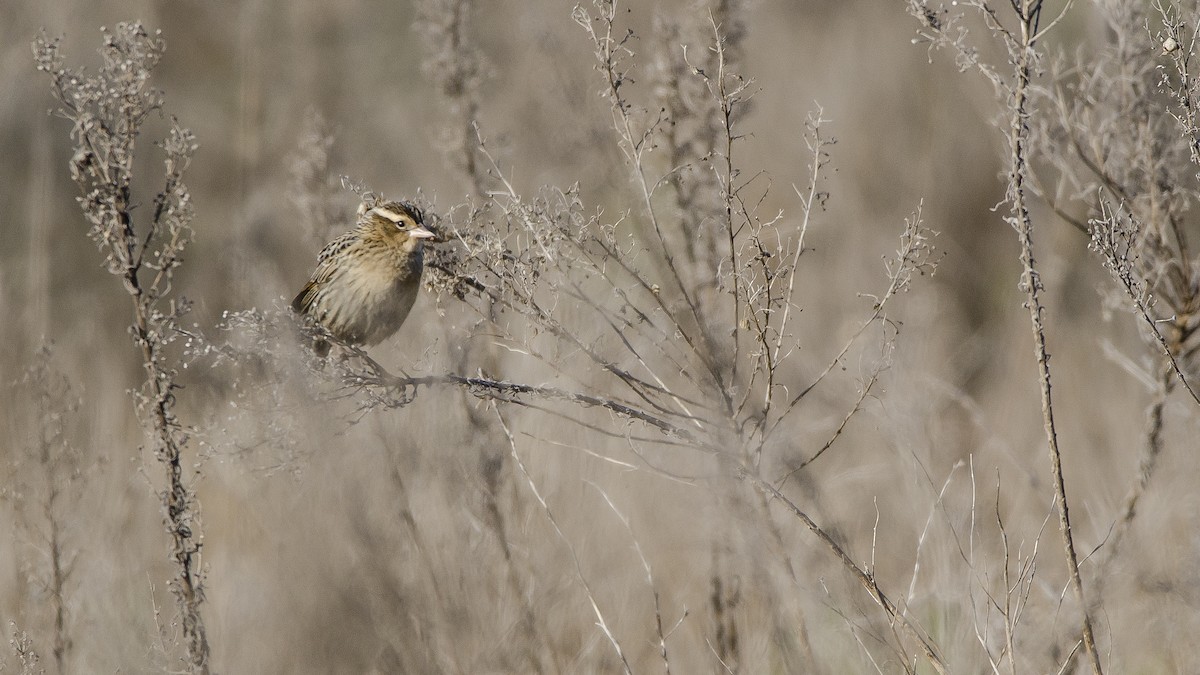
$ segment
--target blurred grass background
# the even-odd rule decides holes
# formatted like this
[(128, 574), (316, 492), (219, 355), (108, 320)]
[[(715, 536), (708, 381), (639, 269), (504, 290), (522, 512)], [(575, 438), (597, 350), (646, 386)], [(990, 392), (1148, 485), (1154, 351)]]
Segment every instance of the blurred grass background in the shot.
[[(165, 546), (157, 500), (141, 471), (140, 432), (126, 393), (142, 376), (126, 332), (128, 307), (87, 238), (67, 169), (72, 146), (28, 46), (40, 29), (61, 36), (69, 62), (97, 64), (98, 27), (136, 18), (163, 33), (168, 49), (153, 82), (200, 143), (188, 180), (197, 209), (194, 243), (178, 280), (200, 326), (211, 327), (225, 311), (269, 306), (293, 295), (309, 271), (317, 247), (297, 226), (289, 173), (310, 110), (324, 116), (335, 136), (331, 166), (390, 196), (425, 195), (434, 206), (458, 203), (470, 190), (444, 158), (441, 100), (421, 72), (423, 48), (410, 2), (22, 2), (0, 2), (0, 313), (0, 382), (17, 382), (43, 341), (53, 341), (56, 366), (74, 381), (83, 404), (70, 422), (70, 438), (87, 456), (84, 489), (66, 521), (74, 555), (68, 611), (73, 672), (151, 672), (164, 666), (154, 608), (170, 619)], [(798, 490), (815, 515), (866, 558), (893, 589), (907, 589), (923, 528), (932, 509), (961, 524), (975, 514), (994, 530), (994, 502), (1000, 503), (1011, 542), (1029, 552), (1052, 508), (1031, 343), (1018, 285), (1017, 241), (992, 208), (1004, 196), (993, 92), (911, 41), (916, 28), (900, 3), (755, 0), (747, 5), (744, 71), (758, 86), (740, 161), (772, 176), (766, 211), (798, 211), (792, 187), (807, 180), (802, 120), (819, 102), (835, 138), (828, 207), (808, 235), (801, 344), (816, 365), (835, 354), (886, 280), (881, 258), (894, 250), (903, 219), (920, 204), (945, 256), (936, 274), (903, 299), (898, 349), (882, 390)], [(501, 547), (484, 521), (481, 480), (461, 413), (444, 405), (450, 394), (424, 394), (411, 406), (346, 425), (346, 410), (299, 408), (280, 436), (248, 449), (238, 443), (265, 435), (248, 415), (226, 411), (229, 384), (208, 373), (186, 373), (182, 409), (200, 426), (204, 477), (199, 486), (209, 578), (205, 613), (217, 672), (523, 672), (535, 662), (552, 673), (619, 670), (578, 586), (568, 556), (518, 478), (507, 479), (503, 501), (520, 592), (511, 592)], [(522, 455), (580, 557), (610, 624), (640, 673), (659, 669), (652, 600), (627, 533), (593, 484), (621, 507), (652, 564), (668, 628), (687, 613), (669, 639), (673, 672), (721, 672), (712, 650), (714, 577), (736, 588), (742, 672), (788, 672), (794, 638), (776, 634), (801, 616), (824, 673), (872, 670), (851, 624), (873, 608), (803, 531), (780, 519), (796, 580), (754, 561), (774, 545), (730, 507), (722, 486), (684, 486), (545, 442), (555, 427), (521, 416)], [(570, 17), (571, 2), (478, 2), (471, 30), (486, 66), (479, 125), (521, 191), (579, 182), (585, 202), (621, 212), (627, 180), (587, 41)], [(1126, 312), (1104, 312), (1107, 277), (1087, 251), (1084, 237), (1043, 210), (1037, 212), (1061, 437), (1080, 551), (1100, 545), (1133, 475), (1149, 393), (1113, 354), (1139, 354), (1136, 324)], [(1200, 627), (1196, 556), (1195, 415), (1181, 399), (1171, 408), (1167, 454), (1106, 594), (1098, 625), (1115, 672), (1194, 672), (1199, 666), (1187, 640)], [(963, 671), (982, 672), (968, 589), (979, 577), (960, 568), (949, 532), (933, 527), (918, 580), (920, 619)], [(21, 524), (11, 490), (0, 504), (0, 624), (16, 623), (37, 641), (49, 631), (44, 593), (33, 580), (43, 552), (36, 532)], [(445, 368), (467, 319), (424, 296), (400, 335), (372, 352), (383, 363)], [(1044, 539), (1025, 633), (1035, 646), (1074, 633), (1073, 613), (1060, 613), (1061, 553)], [(16, 384), (4, 391), (0, 465), (12, 467), (36, 433), (37, 421)], [(851, 369), (809, 414), (812, 444), (835, 428), (859, 375)], [(1079, 2), (1051, 47), (1066, 49), (1106, 37)], [(697, 12), (694, 2), (630, 3), (628, 19), (650, 52), (653, 13)], [(160, 159), (143, 143), (143, 177), (156, 176)], [(1031, 673), (1063, 655), (1030, 655)], [(532, 633), (521, 632), (522, 607), (533, 608)], [(538, 373), (505, 372), (512, 379), (537, 381)], [(947, 479), (946, 506), (932, 506)]]

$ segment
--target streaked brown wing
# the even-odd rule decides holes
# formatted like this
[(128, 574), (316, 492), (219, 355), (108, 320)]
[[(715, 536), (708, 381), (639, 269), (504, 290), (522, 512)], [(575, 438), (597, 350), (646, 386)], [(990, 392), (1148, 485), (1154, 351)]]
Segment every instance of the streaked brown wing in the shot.
[(299, 314), (308, 314), (316, 297), (318, 287), (315, 280), (310, 280), (295, 297), (291, 304), (292, 310)]
[(337, 255), (354, 244), (360, 239), (361, 233), (356, 229), (343, 234), (331, 241), (322, 249), (317, 258), (319, 264)]

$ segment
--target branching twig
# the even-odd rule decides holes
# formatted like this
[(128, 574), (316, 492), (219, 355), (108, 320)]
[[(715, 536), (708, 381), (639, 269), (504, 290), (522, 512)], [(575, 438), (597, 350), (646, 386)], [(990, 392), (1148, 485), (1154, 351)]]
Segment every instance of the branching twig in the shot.
[(1042, 286), (1033, 251), (1033, 224), (1026, 201), (1025, 183), (1028, 172), (1027, 156), (1029, 132), (1027, 120), (1029, 113), (1029, 86), (1033, 76), (1034, 46), (1042, 0), (1014, 0), (1020, 24), (1020, 41), (1012, 53), (1015, 79), (1009, 104), (1011, 114), (1009, 132), (1010, 158), (1008, 196), (1012, 214), (1010, 221), (1017, 231), (1021, 248), (1022, 278), (1035, 346), (1035, 355), (1038, 367), (1043, 417), (1059, 517), (1059, 528), (1067, 561), (1067, 569), (1082, 616), (1081, 621), (1085, 647), (1094, 673), (1100, 675), (1103, 671), (1093, 632), (1072, 532), (1066, 490), (1051, 393), (1051, 375), (1043, 321), (1044, 310), (1040, 296)]
[(779, 501), (811, 531), (825, 547), (837, 557), (844, 568), (852, 574), (887, 616), (891, 625), (896, 625), (919, 645), (928, 663), (939, 673), (944, 675), (948, 672), (946, 665), (933, 644), (905, 614), (880, 589), (872, 572), (863, 568), (850, 557), (841, 546), (800, 508), (768, 482), (743, 468), (741, 478), (749, 482), (770, 499)]
[(1009, 0), (1018, 25), (1016, 29), (1007, 28), (994, 8), (984, 0), (968, 0), (963, 4), (980, 12), (987, 27), (1006, 47), (1012, 69), (1011, 81), (999, 75), (998, 71), (983, 64), (976, 51), (965, 44), (965, 31), (952, 26), (962, 17), (932, 10), (923, 0), (909, 0), (909, 12), (920, 19), (928, 32), (922, 35), (933, 48), (948, 47), (958, 52), (961, 68), (974, 67), (986, 76), (1003, 96), (1009, 114), (1006, 132), (1009, 149), (1008, 183), (1006, 197), (1011, 213), (1007, 220), (1017, 232), (1021, 251), (1021, 286), (1025, 294), (1025, 305), (1029, 313), (1038, 369), (1043, 418), (1059, 520), (1059, 529), (1065, 553), (1070, 583), (1082, 613), (1082, 630), (1093, 673), (1101, 675), (1102, 668), (1091, 625), (1090, 606), (1086, 600), (1073, 537), (1051, 392), (1051, 374), (1043, 319), (1044, 309), (1040, 295), (1043, 288), (1034, 256), (1033, 225), (1027, 202), (1029, 167), (1031, 84), (1039, 56), (1034, 44), (1045, 32), (1038, 30), (1043, 0)]
[(185, 476), (183, 453), (191, 432), (175, 416), (177, 379), (167, 347), (178, 335), (179, 319), (188, 311), (189, 303), (174, 293), (173, 278), (190, 235), (192, 204), (183, 176), (197, 146), (192, 134), (173, 119), (167, 137), (158, 144), (164, 153), (165, 175), (163, 186), (154, 196), (152, 215), (143, 223), (135, 222), (133, 194), (136, 141), (147, 118), (162, 111), (163, 95), (148, 87), (149, 76), (166, 48), (159, 34), (150, 35), (139, 23), (120, 23), (114, 31), (104, 31), (103, 66), (93, 78), (65, 67), (57, 41), (42, 36), (33, 43), (38, 69), (50, 75), (53, 93), (60, 103), (59, 114), (73, 124), (71, 135), (77, 148), (71, 162), (72, 176), (82, 192), (78, 200), (90, 227), (89, 235), (106, 256), (106, 269), (121, 281), (132, 305), (132, 337), (140, 353), (146, 381), (134, 396), (155, 456), (166, 472), (166, 486), (160, 493), (176, 574), (170, 585), (178, 605), (186, 650), (186, 661), (191, 672), (208, 673), (209, 646), (200, 608), (204, 598), (198, 501)]

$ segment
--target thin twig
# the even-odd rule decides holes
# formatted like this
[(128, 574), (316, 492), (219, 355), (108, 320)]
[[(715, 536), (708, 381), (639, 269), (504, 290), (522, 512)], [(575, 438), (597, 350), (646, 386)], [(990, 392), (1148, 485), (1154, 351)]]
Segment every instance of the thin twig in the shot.
[(1051, 392), (1051, 375), (1043, 321), (1044, 310), (1040, 297), (1042, 286), (1033, 253), (1033, 223), (1026, 203), (1025, 182), (1029, 170), (1026, 155), (1028, 141), (1029, 87), (1033, 74), (1034, 44), (1037, 20), (1043, 0), (1019, 0), (1020, 42), (1014, 51), (1014, 81), (1010, 109), (1009, 143), (1010, 147), (1009, 192), (1013, 223), (1017, 230), (1021, 247), (1022, 279), (1035, 347), (1035, 355), (1038, 367), (1043, 418), (1059, 516), (1059, 528), (1065, 552), (1071, 584), (1082, 614), (1081, 624), (1085, 646), (1094, 675), (1102, 675), (1103, 670), (1094, 636), (1071, 527), (1061, 454), (1058, 443)]
[(535, 498), (541, 506), (546, 517), (561, 541), (565, 544), (571, 556), (577, 577), (587, 596), (599, 626), (613, 647), (622, 664), (626, 675), (632, 675), (632, 670), (623, 650), (608, 625), (583, 571), (581, 562), (574, 547), (564, 533), (550, 508), (524, 464), (518, 453), (514, 437), (509, 427), (497, 407), (493, 403), (493, 410), (509, 442), (511, 455)]
[(843, 567), (853, 575), (887, 616), (891, 625), (898, 625), (913, 640), (919, 645), (928, 663), (939, 673), (946, 675), (947, 667), (934, 645), (906, 615), (880, 589), (873, 574), (859, 566), (834, 539), (801, 509), (766, 480), (743, 468), (738, 472), (741, 478), (750, 482), (768, 497), (781, 503), (807, 527), (840, 561)]

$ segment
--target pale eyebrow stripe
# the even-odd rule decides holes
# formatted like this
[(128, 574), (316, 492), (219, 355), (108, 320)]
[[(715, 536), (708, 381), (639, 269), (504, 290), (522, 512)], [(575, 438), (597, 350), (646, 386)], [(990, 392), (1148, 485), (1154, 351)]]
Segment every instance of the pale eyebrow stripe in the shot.
[(402, 215), (393, 211), (380, 207), (376, 207), (371, 210), (377, 214), (395, 223), (399, 223), (403, 219)]

